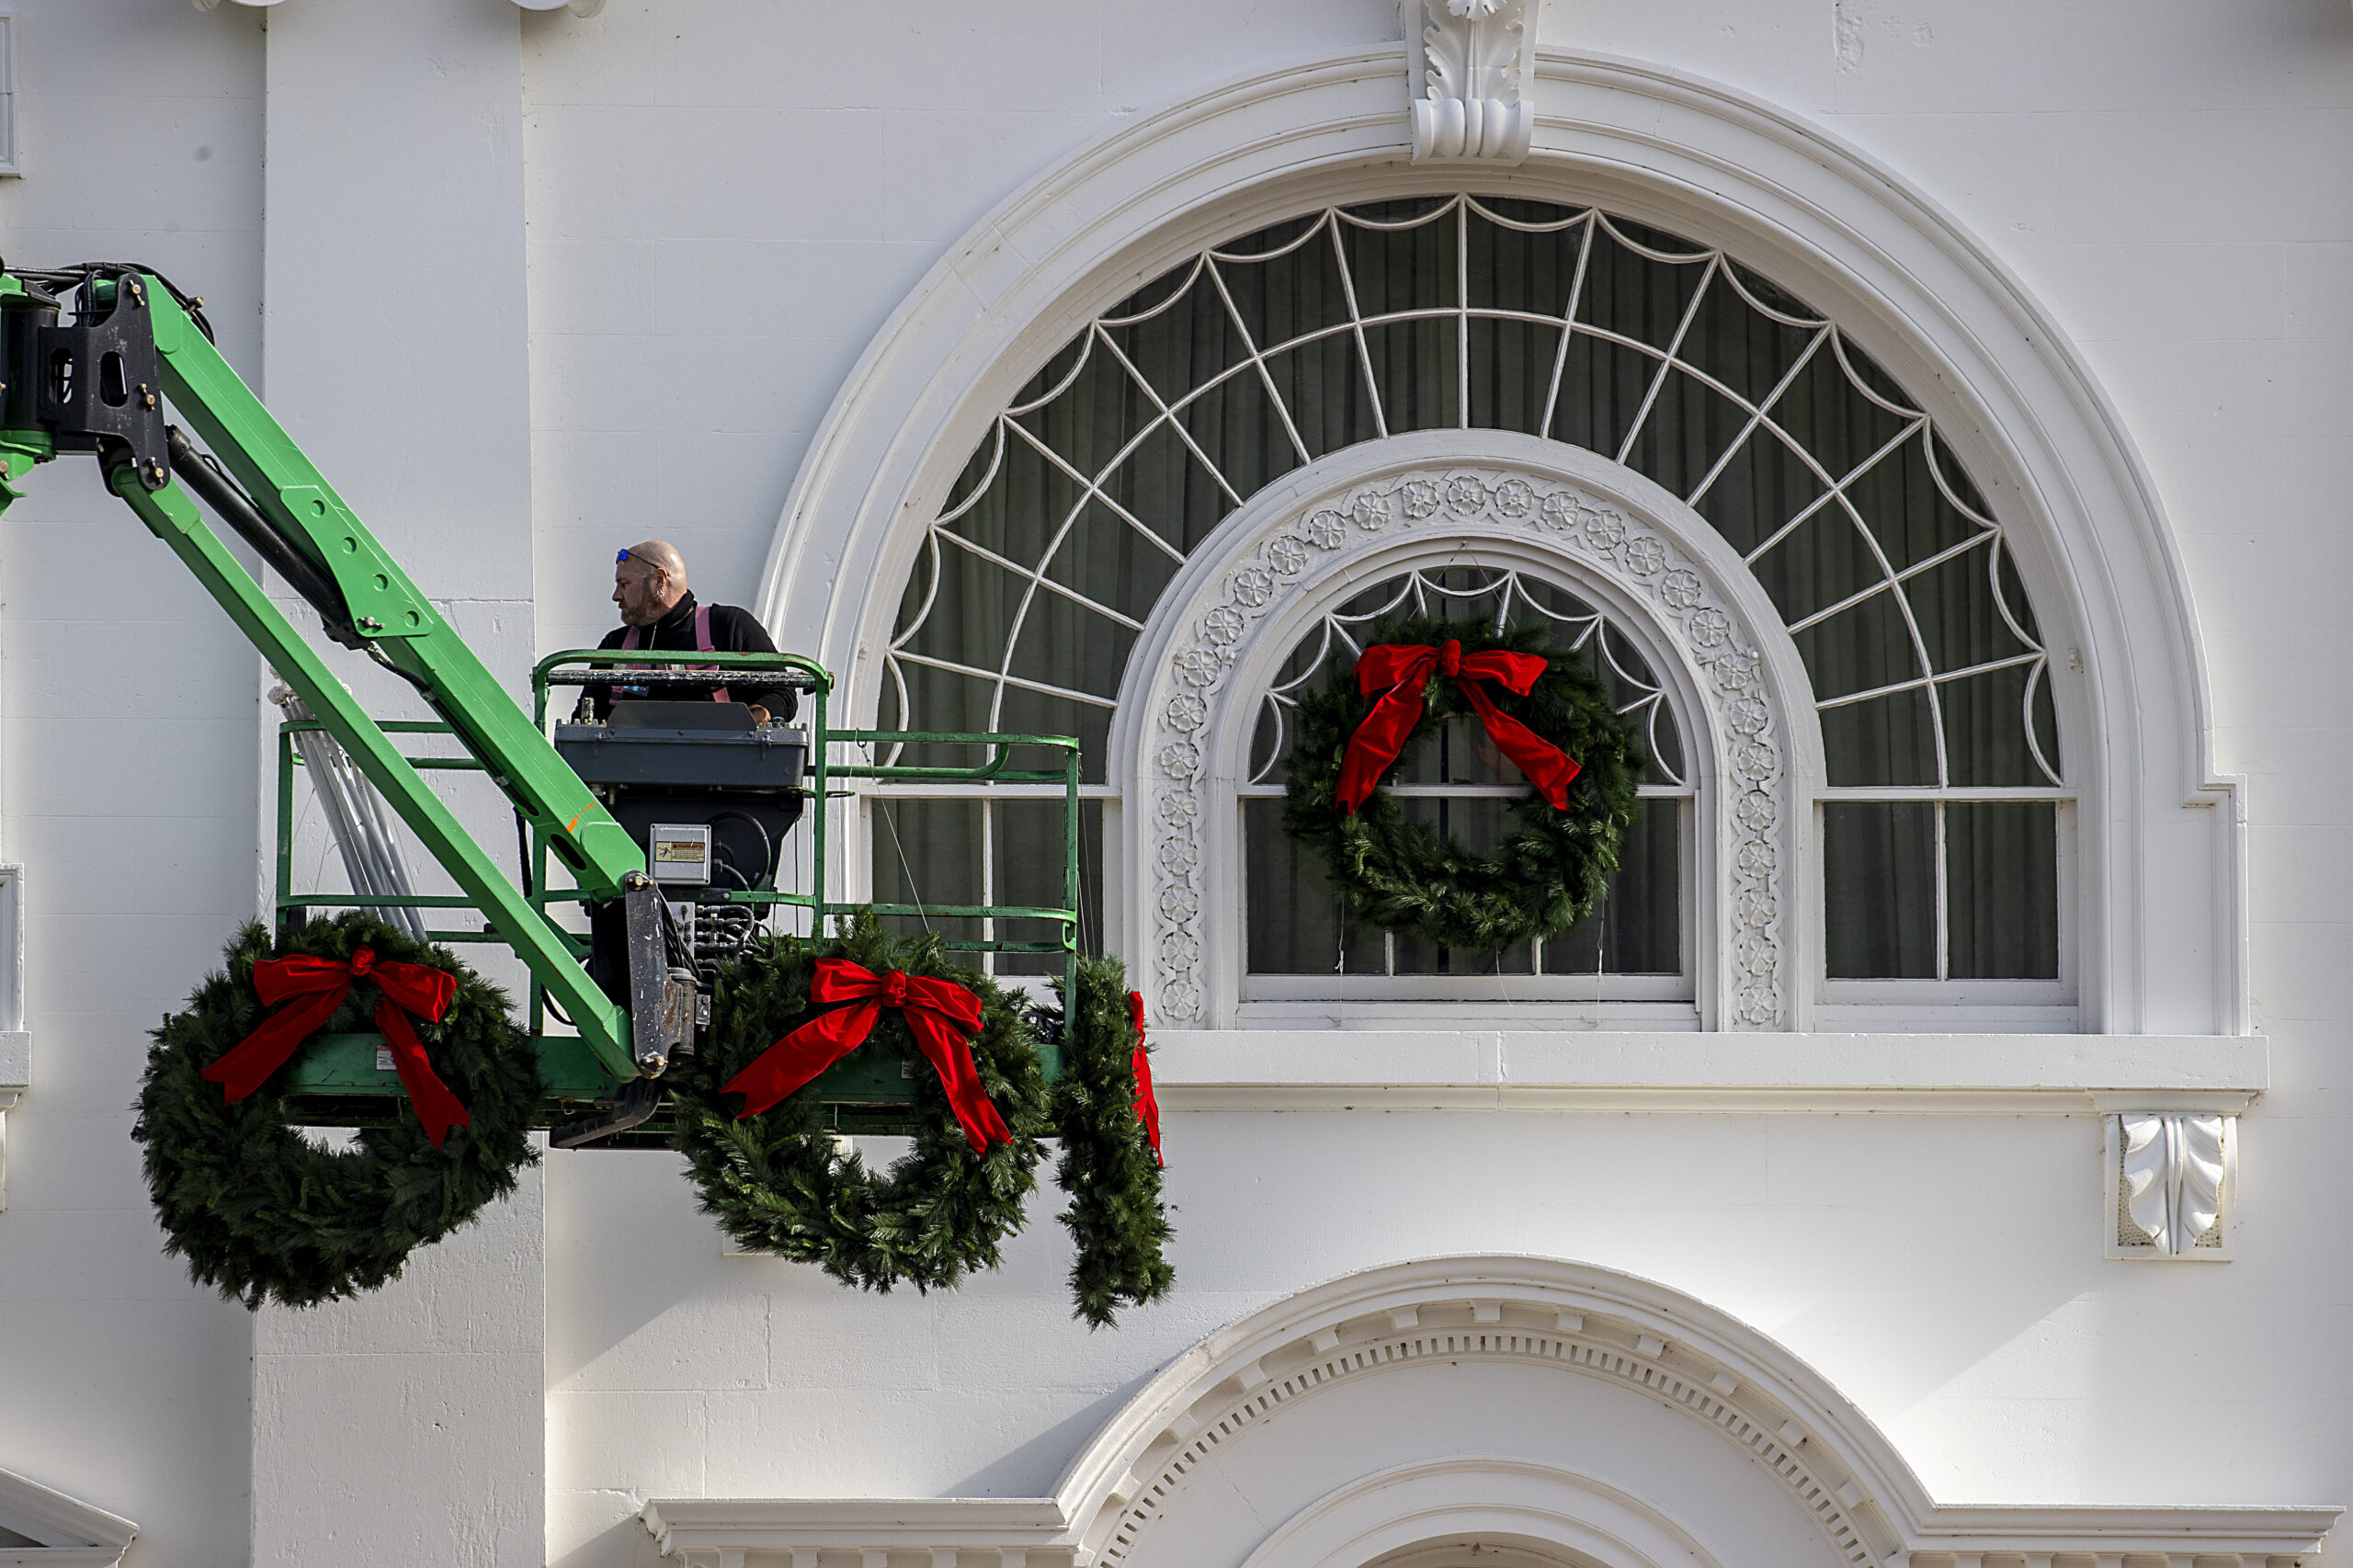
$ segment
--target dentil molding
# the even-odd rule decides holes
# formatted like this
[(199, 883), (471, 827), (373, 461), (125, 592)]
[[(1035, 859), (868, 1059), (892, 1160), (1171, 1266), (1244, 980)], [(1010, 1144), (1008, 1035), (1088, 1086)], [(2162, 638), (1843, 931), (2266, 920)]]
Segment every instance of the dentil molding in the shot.
[[(1935, 1502), (1885, 1435), (1807, 1363), (1755, 1328), (1670, 1287), (1587, 1264), (1540, 1257), (1485, 1256), (1416, 1260), (1372, 1268), (1302, 1290), (1221, 1330), (1177, 1358), (1105, 1425), (1046, 1499), (655, 1499), (641, 1516), (665, 1554), (708, 1568), (882, 1567), (894, 1551), (923, 1551), (934, 1568), (1097, 1568), (1145, 1559), (1158, 1520), (1222, 1449), (1245, 1444), (1274, 1416), (1342, 1390), (1435, 1363), (1497, 1363), (1522, 1370), (1513, 1400), (1543, 1405), (1550, 1377), (1601, 1380), (1679, 1414), (1750, 1459), (1811, 1522), (1832, 1557), (1855, 1568), (1978, 1568), (1995, 1557), (2042, 1568), (2103, 1568), (2137, 1554), (2174, 1568), (2290, 1568), (2317, 1553), (2339, 1509), (1956, 1506)], [(1347, 1486), (1270, 1529), (1248, 1559), (1255, 1568), (1284, 1568), (1325, 1555), (1296, 1539), (1322, 1522), (1359, 1541), (1429, 1480), (1427, 1464)], [(1541, 1481), (1561, 1499), (1592, 1483), (1509, 1452), (1445, 1460), (1490, 1497)], [(1675, 1517), (1645, 1504), (1638, 1463), (1614, 1479), (1613, 1498), (1671, 1528)]]

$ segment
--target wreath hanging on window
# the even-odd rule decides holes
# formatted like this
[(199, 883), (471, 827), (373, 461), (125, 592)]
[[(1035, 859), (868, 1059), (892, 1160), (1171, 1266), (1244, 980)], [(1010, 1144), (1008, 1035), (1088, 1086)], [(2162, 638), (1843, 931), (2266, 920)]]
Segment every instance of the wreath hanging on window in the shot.
[[(1418, 616), (1383, 620), (1353, 668), (1336, 665), (1323, 686), (1302, 696), (1282, 816), (1287, 833), (1320, 853), (1357, 919), (1449, 948), (1488, 951), (1566, 932), (1587, 915), (1619, 866), (1623, 835), (1638, 807), (1642, 741), (1580, 657), (1550, 645), (1541, 627), (1497, 631), (1490, 624)], [(1383, 783), (1442, 722), (1467, 712), (1479, 718), (1489, 744), (1526, 776), (1531, 788), (1513, 807), (1514, 824), (1489, 854), (1475, 853), (1431, 823), (1408, 819)]]
[[(144, 1147), (144, 1173), (169, 1252), (186, 1257), (193, 1278), (254, 1308), (269, 1299), (295, 1308), (356, 1295), (391, 1281), (415, 1249), (444, 1238), (516, 1187), (517, 1171), (536, 1159), (528, 1134), (540, 1093), (535, 1052), (510, 1016), (507, 997), (440, 947), (429, 947), (364, 915), (291, 926), (276, 943), (261, 924), (247, 924), (226, 949), (224, 971), (213, 974), (154, 1032), (132, 1134)], [(409, 1101), (392, 1124), (360, 1129), (347, 1149), (323, 1148), (284, 1119), (289, 1064), (317, 1032), (370, 1030), (383, 1034)]]

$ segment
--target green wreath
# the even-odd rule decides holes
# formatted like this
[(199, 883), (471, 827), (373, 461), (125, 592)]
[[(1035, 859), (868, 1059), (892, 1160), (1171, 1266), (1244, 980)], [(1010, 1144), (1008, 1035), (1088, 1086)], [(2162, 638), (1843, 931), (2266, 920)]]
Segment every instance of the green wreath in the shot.
[[(703, 1208), (743, 1246), (818, 1265), (842, 1282), (884, 1292), (904, 1282), (922, 1290), (955, 1286), (968, 1271), (997, 1267), (1001, 1241), (1019, 1229), (1050, 1122), (1047, 1091), (1029, 1026), (1015, 1002), (985, 977), (949, 963), (936, 938), (901, 944), (868, 918), (831, 941), (768, 937), (722, 973), (713, 1002), (713, 1026), (699, 1055), (675, 1064), (664, 1078), (676, 1109), (672, 1143), (686, 1157)], [(864, 1050), (892, 1051), (914, 1063), (910, 1080), (923, 1125), (911, 1152), (878, 1176), (856, 1152), (836, 1145), (813, 1081), (760, 1115), (737, 1120), (744, 1101), (722, 1087), (774, 1043), (817, 1015), (808, 997), (819, 959), (845, 958), (878, 973), (894, 970), (966, 985), (982, 999), (982, 1027), (970, 1044), (982, 1085), (1013, 1137), (974, 1153), (936, 1074), (917, 1051), (901, 1013), (885, 1009)]]
[(1070, 1199), (1062, 1220), (1077, 1244), (1070, 1279), (1077, 1316), (1095, 1327), (1115, 1326), (1118, 1307), (1142, 1305), (1165, 1296), (1175, 1279), (1163, 1250), (1171, 1233), (1162, 1199), (1162, 1169), (1139, 1115), (1137, 1081), (1132, 1062), (1139, 1038), (1128, 1007), (1125, 971), (1115, 958), (1090, 958), (1079, 961), (1075, 1001), (1064, 994), (1061, 1014), (1040, 1014), (1040, 1024), (1059, 1033), (1063, 1068), (1054, 1100), (1057, 1133), (1063, 1150), (1055, 1178)]
[[(1302, 696), (1298, 708), (1283, 817), (1286, 832), (1324, 856), (1334, 881), (1362, 921), (1447, 947), (1485, 952), (1563, 933), (1586, 916), (1618, 868), (1623, 834), (1636, 812), (1643, 764), (1638, 733), (1615, 710), (1582, 657), (1549, 645), (1540, 627), (1495, 631), (1492, 625), (1419, 615), (1380, 622), (1368, 642), (1437, 647), (1459, 640), (1465, 653), (1499, 650), (1540, 654), (1547, 665), (1525, 699), (1496, 691), (1496, 705), (1582, 765), (1559, 812), (1531, 790), (1513, 806), (1516, 824), (1488, 855), (1475, 854), (1429, 824), (1406, 820), (1386, 789), (1376, 790), (1353, 816), (1336, 804), (1336, 790), (1348, 742), (1377, 699), (1358, 694), (1352, 668), (1336, 661), (1324, 686)], [(1426, 689), (1427, 710), (1397, 758), (1404, 764), (1443, 721), (1472, 710), (1453, 681), (1436, 676)]]
[[(169, 1253), (186, 1257), (192, 1278), (254, 1309), (268, 1299), (294, 1308), (356, 1295), (392, 1281), (414, 1249), (441, 1240), (516, 1187), (517, 1171), (537, 1158), (527, 1134), (540, 1090), (535, 1053), (509, 1017), (508, 998), (443, 949), (422, 944), (378, 921), (358, 915), (291, 927), (275, 945), (262, 925), (247, 924), (225, 949), (225, 971), (208, 976), (183, 1010), (167, 1016), (153, 1035), (132, 1135), (144, 1146), (144, 1173)], [(282, 1117), (290, 1074), (282, 1067), (255, 1093), (233, 1105), (200, 1072), (245, 1039), (270, 1011), (253, 990), (256, 961), (298, 954), (347, 960), (361, 946), (390, 960), (425, 964), (456, 976), (456, 996), (440, 1022), (415, 1026), (435, 1071), (457, 1096), (472, 1119), (436, 1150), (414, 1113), (360, 1131), (348, 1150), (322, 1149)], [(329, 1031), (369, 1031), (376, 988), (362, 980), (323, 1027)]]

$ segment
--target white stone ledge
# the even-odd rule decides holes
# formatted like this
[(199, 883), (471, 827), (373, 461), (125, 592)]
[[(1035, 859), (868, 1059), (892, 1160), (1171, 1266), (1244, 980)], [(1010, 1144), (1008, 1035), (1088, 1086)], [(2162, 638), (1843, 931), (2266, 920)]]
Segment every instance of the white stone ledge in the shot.
[(2268, 1087), (2268, 1040), (2261, 1036), (2023, 1034), (1699, 1034), (1682, 1032), (1361, 1030), (1151, 1030), (1156, 1093), (1172, 1110), (1380, 1109), (1574, 1109), (1815, 1113), (1892, 1111), (1920, 1114), (2089, 1114), (2117, 1107), (2240, 1112)]
[(836, 1561), (847, 1551), (860, 1552), (862, 1562), (879, 1568), (889, 1551), (929, 1551), (934, 1568), (957, 1568), (960, 1549), (988, 1568), (1068, 1568), (1077, 1554), (1064, 1510), (1054, 1498), (777, 1498), (773, 1499), (653, 1499), (639, 1515), (663, 1554), (697, 1565), (743, 1562), (746, 1552), (773, 1553), (791, 1568), (814, 1568), (821, 1551)]

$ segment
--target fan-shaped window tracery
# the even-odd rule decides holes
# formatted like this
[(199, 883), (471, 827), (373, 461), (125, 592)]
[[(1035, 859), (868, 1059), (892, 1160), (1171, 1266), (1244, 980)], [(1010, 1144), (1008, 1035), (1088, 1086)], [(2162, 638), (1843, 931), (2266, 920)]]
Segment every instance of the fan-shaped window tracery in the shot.
[(883, 724), (936, 730), (1051, 731), (1082, 735), (1094, 783), (1128, 653), (1162, 591), (1221, 520), (1269, 482), (1338, 448), (1418, 429), (1507, 428), (1586, 448), (1638, 471), (1699, 512), (1742, 557), (1781, 617), (1811, 676), (1828, 776), (1820, 810), (1831, 978), (2054, 977), (2058, 972), (2058, 857), (2067, 797), (2045, 649), (1999, 524), (1927, 414), (1828, 320), (1725, 253), (1589, 209), (1467, 195), (1324, 208), (1199, 253), (1139, 290), (1064, 344), (992, 425), (928, 533), (884, 662)]

